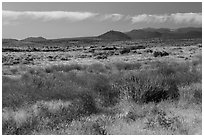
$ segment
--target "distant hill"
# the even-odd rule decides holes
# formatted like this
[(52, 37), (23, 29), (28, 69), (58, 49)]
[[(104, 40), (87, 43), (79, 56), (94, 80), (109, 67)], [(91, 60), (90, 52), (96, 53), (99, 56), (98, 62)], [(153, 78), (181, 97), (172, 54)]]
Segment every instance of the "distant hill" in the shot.
[(201, 28), (187, 27), (185, 28), (179, 28), (174, 30), (174, 32), (182, 33), (195, 32), (195, 31), (198, 32), (202, 32), (202, 28)]
[(139, 29), (141, 30), (133, 30), (129, 32), (126, 33), (126, 35), (127, 35), (132, 39), (143, 39), (154, 38), (161, 37), (162, 34), (156, 31), (151, 31), (153, 30), (149, 31), (150, 30), (145, 30)]
[[(23, 40), (11, 39), (2, 39), (2, 47), (28, 47), (28, 46), (32, 47), (39, 46), (43, 46), (42, 42), (46, 40), (47, 39), (41, 39), (41, 37), (37, 37), (33, 39), (33, 37), (30, 37)], [(37, 39), (38, 38), (40, 39)]]
[(153, 38), (170, 39), (176, 39), (193, 38), (202, 38), (202, 28), (198, 28), (189, 27), (185, 28), (180, 28), (173, 30), (171, 30), (167, 28), (158, 28), (160, 29), (152, 28), (147, 28), (135, 30), (130, 31), (125, 33), (126, 34), (133, 39), (146, 39)]
[(109, 31), (97, 37), (103, 40), (130, 40), (131, 38), (125, 34), (121, 32), (117, 31), (110, 30), (112, 31)]
[(150, 32), (155, 32), (164, 33), (168, 33), (172, 31), (168, 28), (157, 28), (159, 29), (155, 28), (143, 28), (142, 30)]
[(173, 39), (177, 39), (192, 38), (202, 38), (202, 28), (198, 28), (188, 27), (186, 28), (179, 28), (171, 31), (167, 33), (163, 33), (162, 36), (162, 38), (169, 39), (169, 38)]
[(15, 39), (2, 39), (2, 43), (4, 44), (5, 43), (13, 42), (17, 42), (19, 40)]
[(20, 41), (29, 42), (37, 42), (46, 41), (46, 39), (42, 37), (30, 37), (26, 38)]

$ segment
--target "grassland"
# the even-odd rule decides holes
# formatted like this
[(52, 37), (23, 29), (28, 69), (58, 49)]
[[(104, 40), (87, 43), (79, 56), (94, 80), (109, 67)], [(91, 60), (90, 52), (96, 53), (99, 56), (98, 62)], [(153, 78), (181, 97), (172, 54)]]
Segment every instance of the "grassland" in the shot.
[[(30, 52), (26, 53), (6, 52), (3, 55), (2, 98), (2, 134), (23, 135), (29, 134), (36, 135), (53, 134), (57, 135), (61, 134), (94, 135), (132, 135), (154, 134), (171, 135), (187, 135), (202, 134), (202, 65), (201, 46), (196, 44), (175, 46), (139, 46), (134, 43), (130, 43), (113, 47), (116, 43), (112, 43), (108, 50), (103, 45), (99, 47), (85, 47), (80, 50), (67, 52), (59, 54), (59, 52)], [(169, 54), (167, 55), (154, 56), (154, 52), (163, 50)], [(17, 59), (20, 63), (11, 63)], [(27, 64), (22, 63), (26, 58)], [(67, 60), (61, 60), (62, 57)], [(103, 58), (95, 58), (99, 56)], [(115, 52), (111, 53), (112, 49)]]

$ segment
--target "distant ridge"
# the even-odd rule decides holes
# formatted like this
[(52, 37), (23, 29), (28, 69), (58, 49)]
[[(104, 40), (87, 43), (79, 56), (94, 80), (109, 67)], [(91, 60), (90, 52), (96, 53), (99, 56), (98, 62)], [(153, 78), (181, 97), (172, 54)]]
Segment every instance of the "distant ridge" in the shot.
[(187, 27), (185, 28), (172, 29), (166, 28), (151, 28), (135, 29), (128, 32), (123, 32), (111, 30), (101, 35), (97, 36), (82, 37), (68, 38), (48, 39), (41, 37), (29, 37), (22, 40), (12, 39), (2, 39), (2, 46), (8, 47), (13, 46), (42, 46), (61, 45), (66, 46), (70, 44), (70, 43), (77, 42), (85, 43), (89, 44), (90, 42), (105, 41), (124, 41), (128, 40), (145, 39), (157, 38), (164, 39), (185, 39), (198, 38), (202, 38), (202, 29), (201, 27), (197, 28), (193, 27)]
[(135, 30), (130, 31), (125, 33), (126, 34), (133, 39), (144, 39), (155, 38), (168, 39), (166, 38), (172, 39), (176, 39), (193, 38), (202, 38), (202, 28), (186, 27), (188, 28), (180, 28), (173, 30), (171, 30), (167, 28), (161, 28), (157, 29), (153, 28), (147, 28)]
[(129, 32), (126, 33), (126, 35), (127, 35), (132, 39), (143, 39), (154, 38), (161, 37), (162, 34), (160, 32), (154, 31), (150, 30), (152, 31), (147, 30), (143, 29), (145, 30), (141, 29), (138, 29), (140, 30), (133, 30)]
[(175, 29), (175, 32), (186, 33), (194, 31), (202, 32), (202, 28), (201, 27), (199, 28), (192, 27), (188, 27), (186, 28), (181, 28)]
[(143, 28), (142, 30), (150, 32), (156, 32), (154, 31), (161, 33), (168, 33), (172, 31), (168, 28), (157, 28), (159, 29), (155, 28)]

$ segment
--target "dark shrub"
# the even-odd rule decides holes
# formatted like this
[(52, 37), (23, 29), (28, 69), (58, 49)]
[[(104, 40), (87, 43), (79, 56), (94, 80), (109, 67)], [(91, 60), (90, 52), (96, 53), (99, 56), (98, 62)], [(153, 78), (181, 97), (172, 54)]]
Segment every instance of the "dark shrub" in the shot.
[(144, 51), (147, 53), (152, 53), (154, 51), (150, 49), (148, 49)]
[(163, 100), (170, 99), (175, 100), (179, 99), (179, 95), (178, 88), (174, 80), (171, 76), (167, 77), (160, 74), (153, 74), (156, 72), (150, 72), (152, 71), (148, 72), (141, 72), (137, 74), (132, 74), (126, 79), (128, 88), (129, 89), (129, 93), (133, 100), (139, 103), (158, 102), (162, 101)]
[(122, 54), (128, 53), (132, 50), (130, 48), (126, 47), (124, 48), (119, 52)]
[(94, 58), (97, 59), (107, 59), (108, 56), (105, 54), (101, 55), (98, 55)]
[(165, 51), (154, 51), (153, 56), (154, 54), (154, 58), (155, 57), (161, 56), (160, 57), (164, 56), (168, 56), (170, 54)]
[(139, 49), (145, 49), (147, 47), (140, 45), (136, 45), (138, 46), (131, 46), (123, 47), (123, 49), (119, 52), (122, 54), (129, 53), (131, 51)]
[(117, 50), (117, 47), (113, 47), (115, 46), (111, 47), (106, 47), (101, 50)]

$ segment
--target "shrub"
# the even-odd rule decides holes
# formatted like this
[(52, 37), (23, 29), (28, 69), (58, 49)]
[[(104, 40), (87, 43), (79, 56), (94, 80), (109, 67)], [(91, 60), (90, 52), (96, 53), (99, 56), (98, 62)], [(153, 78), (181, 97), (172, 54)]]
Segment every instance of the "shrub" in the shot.
[(126, 83), (123, 87), (126, 86), (127, 91), (130, 97), (135, 101), (139, 103), (158, 102), (159, 102), (162, 100), (170, 99), (174, 100), (179, 98), (179, 95), (177, 85), (172, 77), (170, 76), (167, 77), (161, 74), (158, 74), (152, 71), (142, 71), (135, 73), (131, 73), (128, 75), (127, 75), (125, 79)]
[(101, 54), (103, 55), (98, 55), (94, 58), (97, 59), (107, 59), (108, 56), (105, 54)]
[(18, 68), (13, 68), (9, 70), (13, 73), (11, 74), (15, 74), (13, 75), (17, 74), (19, 72)]
[(128, 53), (132, 50), (129, 48), (124, 48), (119, 52), (122, 54)]
[[(88, 102), (87, 101), (83, 101), (79, 99), (75, 100), (71, 101), (73, 102), (65, 102), (60, 100), (56, 101), (39, 101), (32, 105), (28, 108), (18, 109), (17, 111), (9, 110), (4, 109), (3, 114), (3, 123), (2, 121), (3, 134), (13, 134), (17, 135), (22, 134), (33, 134), (31, 133), (35, 131), (48, 130), (55, 130), (60, 124), (65, 123), (66, 124), (78, 119), (81, 117), (86, 116), (91, 114), (95, 111), (92, 103), (91, 105), (93, 106), (89, 106), (91, 104), (85, 104)], [(89, 98), (88, 101), (91, 101)]]
[(160, 73), (166, 76), (173, 75), (174, 77), (175, 82), (179, 85), (186, 85), (186, 84), (188, 85), (195, 82), (199, 82), (203, 79), (202, 78), (201, 74), (202, 72), (197, 71), (194, 66), (191, 65), (193, 64), (186, 62), (188, 63), (169, 63), (171, 64), (165, 63), (161, 63), (157, 64), (156, 68), (157, 70), (156, 74), (157, 73)]
[(186, 128), (182, 118), (177, 116), (173, 116), (168, 114), (164, 111), (163, 110), (158, 108), (159, 107), (154, 107), (153, 109), (149, 111), (151, 115), (147, 116), (146, 115), (147, 121), (144, 123), (146, 124), (146, 128), (154, 129), (154, 128), (158, 129), (159, 128), (165, 129), (173, 132), (174, 134), (178, 132), (180, 134), (188, 134), (188, 129)]
[(24, 102), (24, 99), (29, 99), (26, 93), (25, 88), (19, 81), (15, 80), (10, 80), (5, 82), (3, 79), (2, 90), (2, 107), (12, 107), (14, 108), (19, 106), (23, 104), (20, 103)]
[(144, 49), (147, 47), (140, 45), (138, 46), (131, 46), (123, 47), (121, 51), (119, 52), (122, 54), (129, 53), (131, 50)]
[(154, 54), (154, 58), (155, 57), (161, 56), (160, 57), (164, 56), (168, 56), (170, 54), (165, 51), (154, 51), (153, 56)]
[(68, 64), (66, 65), (63, 64), (59, 65), (54, 65), (50, 67), (45, 68), (45, 71), (48, 73), (52, 73), (54, 71), (59, 71), (68, 72), (72, 70), (82, 70), (86, 69), (86, 66), (85, 65), (77, 64)]
[(198, 55), (197, 54), (196, 59), (193, 60), (192, 63), (194, 66), (201, 64), (202, 64), (202, 55)]
[(82, 118), (81, 119), (72, 121), (73, 122), (69, 125), (69, 129), (68, 127), (63, 134), (76, 135), (107, 135), (108, 133), (107, 129), (107, 125), (111, 123), (112, 121), (113, 120), (109, 116), (101, 114), (97, 115), (94, 115)]
[(88, 72), (101, 73), (106, 73), (107, 71), (107, 69), (105, 65), (101, 63), (94, 63), (92, 64), (86, 67), (88, 68), (86, 69)]
[(138, 69), (142, 66), (141, 65), (140, 63), (136, 63), (124, 62), (114, 62), (113, 65), (116, 66), (117, 69), (120, 70), (131, 70)]
[(37, 124), (35, 118), (33, 118), (29, 112), (25, 110), (21, 109), (20, 109), (16, 111), (3, 109), (2, 116), (2, 134), (12, 135), (29, 134), (31, 133), (33, 129), (37, 127)]
[(191, 85), (187, 85), (179, 88), (179, 91), (181, 95), (181, 100), (184, 101), (188, 101), (186, 102), (191, 103), (202, 104), (202, 84), (200, 83), (192, 83)]

